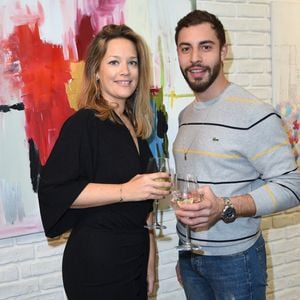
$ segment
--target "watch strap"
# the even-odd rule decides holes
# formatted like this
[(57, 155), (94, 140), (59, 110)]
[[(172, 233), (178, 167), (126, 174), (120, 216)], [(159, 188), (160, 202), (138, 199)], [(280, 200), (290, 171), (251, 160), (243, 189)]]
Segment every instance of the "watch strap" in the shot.
[(224, 205), (225, 203), (224, 209), (228, 206), (233, 207), (233, 205), (231, 201), (230, 197), (223, 197)]
[(231, 199), (228, 197), (224, 197), (222, 198), (224, 202), (224, 207), (221, 218), (226, 224), (234, 222), (237, 217), (236, 211), (232, 202), (231, 203)]

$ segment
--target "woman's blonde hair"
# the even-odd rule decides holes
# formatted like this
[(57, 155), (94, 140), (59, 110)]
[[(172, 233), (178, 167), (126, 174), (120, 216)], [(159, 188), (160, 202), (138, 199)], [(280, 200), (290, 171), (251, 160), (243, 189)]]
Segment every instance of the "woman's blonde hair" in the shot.
[(110, 119), (115, 122), (121, 122), (114, 109), (102, 96), (99, 81), (96, 75), (99, 69), (100, 65), (107, 50), (107, 45), (110, 40), (118, 38), (124, 38), (129, 40), (134, 43), (137, 52), (139, 71), (137, 88), (133, 94), (127, 99), (125, 107), (125, 112), (132, 123), (138, 137), (147, 138), (151, 135), (153, 114), (150, 103), (150, 92), (151, 76), (150, 57), (148, 48), (142, 37), (135, 33), (132, 29), (125, 25), (119, 25), (111, 24), (103, 27), (101, 31), (94, 38), (88, 48), (85, 63), (84, 72), (83, 85), (78, 103), (78, 108), (86, 108), (93, 109), (97, 112), (97, 116), (102, 120)]

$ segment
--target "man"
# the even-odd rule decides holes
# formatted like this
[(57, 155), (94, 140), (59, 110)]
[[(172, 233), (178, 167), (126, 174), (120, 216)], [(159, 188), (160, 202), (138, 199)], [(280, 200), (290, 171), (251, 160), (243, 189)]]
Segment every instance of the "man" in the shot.
[(178, 219), (177, 230), (181, 243), (185, 242), (184, 229), (185, 223), (191, 227), (191, 242), (201, 247), (201, 251), (180, 251), (177, 272), (178, 278), (182, 283), (188, 300), (239, 299), (265, 299), (267, 281), (265, 244), (259, 228), (261, 216), (287, 209), (299, 205), (300, 195), (300, 175), (279, 115), (273, 109), (271, 105), (264, 103), (239, 86), (228, 81), (224, 75), (223, 64), (227, 51), (224, 28), (216, 16), (204, 11), (196, 10), (183, 17), (177, 24), (175, 36), (180, 67), (183, 75), (195, 95), (195, 100), (179, 114), (179, 130), (173, 146), (177, 174), (191, 174), (196, 176), (200, 186), (199, 191), (202, 195), (202, 202), (182, 205), (175, 211)]

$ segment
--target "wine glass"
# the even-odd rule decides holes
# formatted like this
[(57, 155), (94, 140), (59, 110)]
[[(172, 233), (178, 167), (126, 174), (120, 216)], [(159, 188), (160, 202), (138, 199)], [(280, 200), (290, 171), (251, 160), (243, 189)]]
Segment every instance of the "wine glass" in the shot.
[[(170, 172), (169, 161), (170, 160), (166, 157), (151, 157), (148, 162), (147, 168), (146, 171), (147, 173), (162, 172)], [(154, 214), (154, 223), (152, 224), (145, 225), (146, 228), (151, 229), (164, 229), (167, 227), (166, 226), (159, 223), (158, 220), (158, 212), (159, 200), (155, 199), (154, 202), (154, 208), (153, 206)], [(169, 180), (164, 178), (159, 178), (155, 180), (158, 181), (164, 181)], [(168, 187), (164, 189), (168, 190)]]
[[(175, 209), (185, 203), (195, 203), (201, 201), (201, 196), (197, 189), (198, 186), (196, 178), (192, 174), (188, 174), (183, 178), (177, 174), (174, 176), (173, 183), (174, 189), (172, 193), (173, 198), (172, 199), (173, 208)], [(185, 241), (181, 244), (176, 247), (180, 251), (197, 251), (201, 250), (201, 247), (193, 244), (190, 237), (190, 229), (188, 225), (185, 225)]]

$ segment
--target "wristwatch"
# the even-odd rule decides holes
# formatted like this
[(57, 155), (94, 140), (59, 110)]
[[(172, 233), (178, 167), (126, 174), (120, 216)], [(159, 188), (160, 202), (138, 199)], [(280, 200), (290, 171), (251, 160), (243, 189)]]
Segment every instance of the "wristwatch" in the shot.
[(221, 218), (226, 224), (234, 222), (237, 217), (236, 211), (232, 203), (230, 198), (228, 197), (223, 197), (223, 198), (225, 205), (222, 213)]

